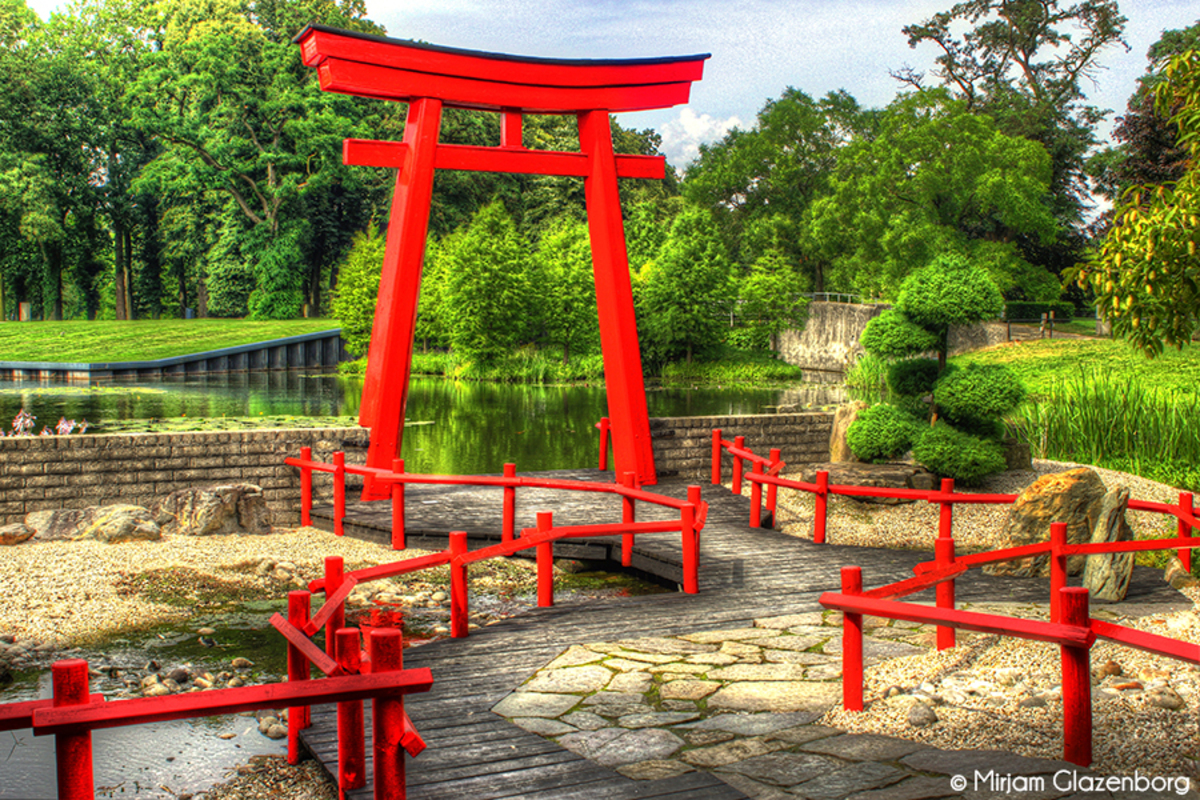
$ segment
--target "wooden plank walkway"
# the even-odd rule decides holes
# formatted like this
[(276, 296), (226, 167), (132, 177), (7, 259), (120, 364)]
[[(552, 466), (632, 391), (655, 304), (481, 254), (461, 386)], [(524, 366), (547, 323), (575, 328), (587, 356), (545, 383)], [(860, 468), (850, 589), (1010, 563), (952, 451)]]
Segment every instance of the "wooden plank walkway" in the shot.
[[(704, 485), (701, 491), (711, 510), (701, 538), (700, 595), (662, 594), (540, 608), (473, 631), (467, 639), (447, 639), (405, 651), (406, 666), (432, 669), (434, 690), (406, 701), (409, 713), (429, 748), (408, 764), (409, 798), (597, 798), (663, 798), (719, 800), (744, 796), (714, 776), (702, 771), (657, 781), (634, 781), (585, 759), (492, 713), (489, 709), (570, 645), (647, 635), (675, 635), (704, 630), (749, 626), (755, 618), (817, 610), (820, 593), (840, 586), (840, 568), (847, 563), (861, 565), (868, 588), (910, 576), (913, 564), (932, 558), (930, 553), (814, 544), (767, 529), (748, 528), (749, 500), (718, 486)], [(467, 530), (471, 549), (499, 541), (501, 489), (413, 485), (407, 492), (406, 517), (409, 547), (444, 549), (448, 530)], [(517, 526), (533, 527), (537, 510), (554, 510), (556, 525), (620, 521), (620, 498), (611, 495), (520, 488), (517, 493)], [(992, 578), (973, 571), (956, 582), (959, 601), (1046, 602), (1046, 580)], [(680, 542), (677, 533), (639, 536), (634, 556), (634, 567), (671, 582), (681, 580)], [(350, 503), (344, 526), (348, 536), (390, 542), (390, 505)], [(332, 707), (314, 708), (314, 726), (303, 734), (304, 745), (336, 775), (336, 726)], [(619, 565), (620, 543), (616, 536), (555, 544), (555, 556), (610, 560)], [(1180, 596), (1162, 582), (1158, 571), (1137, 569), (1128, 601), (1143, 603), (1179, 602)], [(608, 480), (610, 476), (592, 469), (536, 474), (561, 479)], [(638, 520), (673, 518), (677, 512), (638, 504)], [(652, 491), (681, 498), (686, 496), (686, 483), (668, 480)], [(332, 530), (330, 508), (313, 509), (314, 524)], [(370, 777), (366, 789), (350, 794), (357, 800), (372, 797)]]

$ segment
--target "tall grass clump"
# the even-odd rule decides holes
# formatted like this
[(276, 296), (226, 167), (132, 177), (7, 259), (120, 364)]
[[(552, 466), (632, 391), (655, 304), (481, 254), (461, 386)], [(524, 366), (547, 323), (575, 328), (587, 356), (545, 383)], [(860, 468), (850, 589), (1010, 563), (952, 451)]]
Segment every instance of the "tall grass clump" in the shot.
[(886, 381), (889, 365), (886, 360), (870, 353), (863, 353), (857, 359), (846, 375), (845, 380), (848, 392), (853, 399), (862, 401), (872, 405), (883, 402), (884, 398)]
[(1096, 370), (1079, 370), (1075, 374), (1054, 380), (1048, 388), (1031, 396), (1008, 420), (1014, 435), (1029, 442), (1036, 457), (1067, 460), (1122, 470), (1191, 490), (1200, 490), (1200, 401), (1195, 396), (1179, 397), (1143, 386), (1132, 376), (1115, 377)]

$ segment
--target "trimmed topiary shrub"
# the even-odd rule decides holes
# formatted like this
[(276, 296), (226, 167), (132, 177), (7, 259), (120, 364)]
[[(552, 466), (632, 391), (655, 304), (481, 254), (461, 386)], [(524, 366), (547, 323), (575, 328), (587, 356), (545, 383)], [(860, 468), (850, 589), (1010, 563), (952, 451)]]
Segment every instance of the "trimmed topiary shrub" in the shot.
[(974, 268), (962, 254), (950, 253), (937, 257), (927, 266), (909, 276), (902, 285), (896, 308), (911, 321), (926, 329), (943, 330), (953, 324), (967, 324), (998, 317), (1004, 309), (1004, 297), (984, 269)]
[(1006, 461), (1002, 445), (995, 441), (974, 436), (955, 429), (942, 422), (923, 431), (913, 446), (913, 453), (916, 460), (941, 477), (953, 478), (958, 483), (968, 486), (977, 485), (985, 476), (1006, 469)]
[(867, 352), (884, 358), (905, 358), (923, 353), (937, 351), (941, 343), (941, 338), (935, 333), (927, 330), (916, 324), (894, 309), (889, 309), (868, 322), (860, 338), (860, 343)]
[(894, 363), (889, 366), (886, 380), (889, 393), (896, 397), (909, 397), (929, 395), (938, 379), (938, 362), (934, 359), (911, 359)]
[(945, 371), (937, 381), (933, 389), (934, 399), (941, 413), (951, 420), (957, 422), (969, 423), (996, 418), (1015, 409), (1024, 399), (1025, 389), (1013, 371), (1002, 364), (968, 364), (961, 367)]
[(919, 423), (894, 405), (880, 404), (862, 411), (847, 432), (847, 444), (856, 457), (865, 461), (878, 462), (899, 456), (911, 448), (913, 440), (919, 431)]

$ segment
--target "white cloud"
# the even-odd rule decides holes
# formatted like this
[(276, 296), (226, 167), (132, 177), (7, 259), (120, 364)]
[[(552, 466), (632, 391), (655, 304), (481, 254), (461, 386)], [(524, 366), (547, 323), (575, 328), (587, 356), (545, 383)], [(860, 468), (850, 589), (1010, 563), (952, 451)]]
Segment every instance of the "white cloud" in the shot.
[(662, 151), (670, 163), (680, 169), (684, 169), (699, 155), (699, 146), (722, 138), (735, 127), (743, 127), (741, 120), (736, 115), (723, 119), (716, 119), (706, 113), (698, 115), (689, 107), (685, 107), (680, 110), (676, 119), (662, 125), (659, 129), (662, 139)]

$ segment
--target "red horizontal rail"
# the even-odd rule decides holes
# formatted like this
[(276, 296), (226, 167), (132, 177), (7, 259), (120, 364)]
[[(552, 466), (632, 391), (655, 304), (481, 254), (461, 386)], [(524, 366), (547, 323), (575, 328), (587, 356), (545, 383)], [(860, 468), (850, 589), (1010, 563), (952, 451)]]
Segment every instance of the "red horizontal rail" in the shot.
[[(358, 583), (363, 583), (404, 574), (450, 563), (450, 555), (444, 551), (429, 555), (398, 561), (345, 573), (345, 578), (353, 577)], [(313, 592), (323, 592), (325, 585), (324, 578), (311, 581), (308, 589)]]
[[(53, 707), (54, 702), (53, 698), (0, 704), (0, 731), (18, 730), (32, 727), (32, 721), (34, 712), (40, 709)], [(103, 703), (107, 699), (101, 694), (93, 694), (89, 696), (91, 703)]]
[(1187, 549), (1200, 548), (1200, 538), (1192, 537), (1182, 537), (1184, 538), (1143, 540), (1112, 542), (1084, 543), (1062, 547), (1062, 555), (1077, 555), (1148, 551), (1164, 549)]
[(429, 668), (337, 677), (318, 681), (302, 681), (115, 701), (99, 704), (51, 707), (36, 710), (33, 715), (33, 733), (39, 736), (197, 717), (229, 714), (264, 708), (277, 708), (351, 701), (380, 696), (429, 691), (433, 681)]
[[(964, 565), (968, 568), (984, 564), (1052, 552), (1052, 545), (1048, 542), (1041, 542), (998, 550), (956, 556), (955, 563)], [(937, 561), (921, 562), (913, 568), (915, 573), (922, 574), (938, 569)]]
[(269, 620), (270, 624), (274, 627), (315, 666), (328, 676), (335, 676), (343, 674), (344, 670), (337, 662), (320, 648), (301, 630), (290, 623), (279, 613), (275, 613)]
[(855, 595), (826, 592), (818, 600), (824, 606), (845, 612), (934, 624), (954, 628), (1015, 637), (1076, 647), (1090, 647), (1096, 637), (1090, 628), (951, 609), (943, 609)]
[[(318, 472), (332, 473), (336, 472), (337, 468), (331, 464), (298, 458), (288, 457), (283, 461), (287, 465), (294, 466), (306, 469), (311, 469)], [(351, 471), (350, 465), (346, 465), (346, 471)]]
[(935, 586), (948, 580), (952, 580), (967, 571), (968, 567), (960, 561), (953, 566), (935, 571), (930, 571), (918, 576), (864, 592), (862, 596), (874, 598), (889, 600), (910, 595)]
[(1200, 664), (1200, 645), (1154, 634), (1096, 619), (1090, 619), (1090, 625), (1092, 630), (1098, 637), (1141, 650), (1193, 663)]

